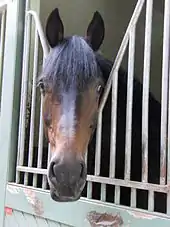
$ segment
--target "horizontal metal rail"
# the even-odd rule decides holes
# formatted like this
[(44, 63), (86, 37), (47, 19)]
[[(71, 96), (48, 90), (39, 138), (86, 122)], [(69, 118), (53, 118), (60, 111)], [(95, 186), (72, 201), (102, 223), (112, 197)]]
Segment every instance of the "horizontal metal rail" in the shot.
[[(87, 181), (92, 182), (100, 183), (105, 184), (114, 185), (118, 186), (127, 187), (144, 190), (149, 190), (157, 192), (167, 193), (169, 190), (170, 186), (166, 185), (162, 185), (147, 183), (143, 183), (134, 181), (130, 181), (119, 179), (103, 177), (99, 176), (89, 175), (87, 177)], [(47, 173), (47, 169), (35, 168), (19, 166), (17, 167), (17, 171), (30, 173), (34, 173), (44, 175), (48, 174)]]

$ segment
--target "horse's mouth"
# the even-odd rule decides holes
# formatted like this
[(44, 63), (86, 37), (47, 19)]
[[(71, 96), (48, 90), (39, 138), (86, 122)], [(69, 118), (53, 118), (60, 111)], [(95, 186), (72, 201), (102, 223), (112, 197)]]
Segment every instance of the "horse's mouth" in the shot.
[(78, 194), (73, 196), (60, 196), (62, 195), (59, 196), (55, 190), (50, 190), (50, 195), (53, 201), (54, 200), (56, 202), (74, 202), (80, 199), (81, 195), (81, 193)]

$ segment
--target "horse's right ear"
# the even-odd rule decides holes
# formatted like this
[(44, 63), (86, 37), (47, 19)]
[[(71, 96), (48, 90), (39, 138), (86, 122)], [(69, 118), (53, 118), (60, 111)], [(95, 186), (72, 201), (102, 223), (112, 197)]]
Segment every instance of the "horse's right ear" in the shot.
[(49, 43), (49, 44), (52, 48), (58, 45), (58, 43), (62, 41), (64, 37), (64, 27), (62, 21), (60, 17), (58, 8), (57, 8), (52, 11), (47, 20), (46, 29), (46, 36)]

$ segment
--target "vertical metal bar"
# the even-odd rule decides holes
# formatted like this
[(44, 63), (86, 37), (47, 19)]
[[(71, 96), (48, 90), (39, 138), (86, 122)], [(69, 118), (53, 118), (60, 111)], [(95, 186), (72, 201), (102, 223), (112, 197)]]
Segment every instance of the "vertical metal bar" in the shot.
[(148, 178), (148, 126), (149, 100), (149, 92), (150, 72), (150, 68), (151, 48), (151, 44), (152, 24), (152, 16), (153, 0), (147, 0), (146, 7), (146, 12), (145, 31), (145, 37), (144, 56), (144, 63), (143, 82), (143, 88), (142, 107), (142, 180), (143, 182), (147, 182)]
[(126, 135), (125, 154), (125, 178), (126, 180), (130, 180), (131, 162), (131, 146), (132, 128), (132, 115), (133, 97), (133, 80), (134, 74), (135, 48), (135, 32), (136, 26), (133, 26), (130, 32), (129, 37), (129, 47), (128, 66), (128, 75), (127, 92), (126, 113)]
[[(42, 184), (42, 188), (45, 189), (47, 188), (48, 181), (47, 180), (47, 176), (45, 175), (43, 175)], [(50, 163), (51, 155), (50, 147), (50, 143), (48, 143), (48, 153), (47, 168), (49, 164)], [(47, 53), (44, 53), (43, 51), (43, 65), (45, 61), (45, 58), (47, 57)], [(34, 181), (35, 185), (37, 181), (37, 176), (36, 179)], [(42, 105), (43, 105), (43, 100), (40, 101), (42, 101), (41, 104)], [(41, 93), (41, 99), (43, 95)], [(40, 112), (42, 112), (42, 109), (40, 109)], [(43, 127), (43, 121), (41, 126)], [(40, 120), (43, 120), (41, 118), (40, 116)], [(42, 144), (43, 142), (43, 137), (42, 139)], [(43, 128), (40, 129), (43, 130)], [(42, 108), (44, 107), (40, 107)], [(40, 143), (40, 140), (39, 141)], [(43, 147), (42, 148), (43, 150)]]
[[(170, 185), (170, 65), (169, 67), (169, 91), (168, 106), (168, 130), (167, 145), (168, 143), (167, 152), (167, 185)], [(167, 214), (170, 215), (170, 192), (167, 192)]]
[(114, 201), (115, 199), (115, 204), (118, 205), (120, 204), (120, 186), (117, 186), (116, 184), (115, 189), (115, 197)]
[[(28, 165), (28, 167), (31, 167), (33, 162), (33, 157), (34, 139), (34, 134), (35, 116), (36, 98), (36, 83), (37, 79), (38, 65), (38, 49), (39, 43), (37, 30), (35, 28), (35, 36), (34, 49), (34, 53), (33, 70), (33, 76), (32, 93), (31, 110), (31, 115), (30, 128), (29, 145)], [(27, 185), (28, 183), (28, 173), (25, 173), (24, 180), (25, 181), (24, 184)]]
[[(42, 162), (43, 146), (43, 119), (42, 115), (43, 109), (43, 96), (41, 93), (41, 101), (40, 110), (40, 114), (39, 129), (39, 136), (38, 151), (38, 158), (37, 167), (40, 168), (42, 167)], [(36, 183), (37, 181), (37, 175), (35, 175)]]
[(102, 182), (101, 187), (101, 191), (100, 200), (104, 202), (106, 201), (106, 184), (103, 184)]
[(96, 143), (95, 158), (95, 175), (100, 175), (101, 159), (101, 145), (102, 129), (102, 112), (99, 112), (98, 119), (97, 127), (96, 136)]
[(152, 212), (154, 211), (154, 191), (150, 191), (149, 189), (148, 194), (148, 210)]
[[(47, 176), (45, 175), (43, 175), (43, 179), (42, 186), (43, 189), (46, 189), (48, 184)], [(48, 153), (47, 164), (47, 168), (49, 164), (51, 159), (50, 145), (50, 142), (48, 145)]]
[(136, 208), (136, 188), (131, 188), (131, 206), (132, 208)]
[(42, 26), (37, 13), (35, 11), (29, 10), (28, 12), (27, 10), (27, 15), (32, 15), (34, 19), (36, 26), (39, 36), (43, 51), (44, 57), (46, 58), (49, 52), (49, 48), (47, 44), (45, 36), (43, 30)]
[(117, 101), (118, 83), (118, 70), (115, 70), (112, 79), (112, 102), (111, 119), (111, 136), (110, 153), (110, 170), (109, 177), (114, 178), (115, 176), (115, 165), (116, 147), (116, 134), (117, 116)]
[(170, 0), (165, 0), (164, 17), (164, 25), (163, 44), (163, 51), (162, 70), (162, 88), (161, 113), (161, 142), (160, 149), (161, 153), (160, 158), (160, 184), (165, 184), (166, 172), (166, 157), (167, 129), (167, 110), (168, 86), (168, 82), (169, 58), (169, 49), (170, 41), (169, 43), (170, 35)]
[(50, 142), (48, 145), (48, 160), (47, 161), (48, 165), (49, 165), (51, 158), (51, 153), (50, 146)]
[(88, 181), (87, 184), (87, 197), (88, 199), (92, 199), (92, 182)]
[[(44, 98), (42, 93), (41, 96), (41, 101), (40, 114), (40, 118), (39, 133), (39, 139), (38, 154), (38, 165), (37, 167), (41, 168), (42, 166), (42, 160), (43, 156), (42, 158), (43, 150), (43, 142), (44, 136), (43, 131), (44, 133), (43, 126), (43, 98)], [(47, 176), (45, 175), (43, 175), (42, 184), (42, 188), (45, 189), (47, 184)], [(47, 52), (44, 52), (43, 55), (43, 65), (45, 60), (45, 59), (47, 56)], [(51, 155), (50, 150), (49, 148), (48, 151), (48, 158), (50, 157), (49, 155)], [(42, 39), (41, 37), (41, 41), (42, 43)], [(39, 34), (40, 36), (42, 35), (40, 34)]]
[[(48, 145), (48, 155), (47, 166), (47, 168), (49, 164), (51, 159), (51, 155), (50, 146), (50, 142)], [(46, 176), (45, 181), (45, 185), (46, 183), (45, 187), (47, 188), (48, 183), (47, 178)]]
[[(6, 10), (3, 10), (1, 17), (1, 24), (0, 39), (0, 105), (1, 103), (1, 96), (2, 82), (3, 66), (4, 60), (3, 62), (4, 58), (4, 52), (5, 36), (6, 20)], [(0, 110), (1, 112), (1, 107)]]
[[(24, 152), (25, 134), (25, 126), (26, 110), (27, 92), (28, 77), (29, 65), (30, 46), (30, 34), (31, 28), (30, 23), (31, 25), (31, 21), (30, 17), (25, 17), (25, 25), (24, 44), (23, 63), (22, 76), (21, 95), (20, 110), (19, 129), (18, 142), (17, 165), (23, 165), (24, 156)], [(16, 183), (19, 183), (20, 179), (20, 172), (17, 171), (16, 174)], [(26, 3), (26, 10), (28, 10), (29, 6), (29, 0), (27, 0)]]
[(46, 189), (47, 177), (47, 175), (43, 175), (42, 184), (42, 189)]
[(87, 167), (88, 154), (88, 148), (85, 153), (85, 163)]
[(167, 195), (167, 204), (166, 205), (167, 215), (170, 215), (170, 192), (168, 192)]

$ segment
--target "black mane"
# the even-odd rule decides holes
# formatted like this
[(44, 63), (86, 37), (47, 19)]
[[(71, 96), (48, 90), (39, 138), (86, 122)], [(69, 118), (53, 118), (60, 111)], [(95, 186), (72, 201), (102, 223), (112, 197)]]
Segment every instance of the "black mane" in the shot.
[[(140, 107), (142, 100), (142, 92), (143, 86), (140, 82), (136, 77), (134, 77), (133, 84), (133, 105), (136, 106), (136, 110), (141, 116), (142, 111), (142, 107)], [(97, 62), (99, 65), (101, 70), (104, 77), (105, 83), (106, 83), (109, 77), (111, 70), (113, 66), (113, 62), (107, 59), (103, 56), (102, 55), (97, 53), (96, 56)], [(160, 115), (161, 105), (154, 97), (150, 91), (149, 94), (149, 109), (153, 111), (150, 111), (150, 117), (152, 121), (156, 120), (157, 123), (158, 119), (159, 119), (160, 122)], [(127, 91), (127, 78), (128, 76), (127, 71), (124, 70), (123, 67), (120, 67), (118, 74), (118, 83), (119, 89), (121, 93), (126, 93)]]

